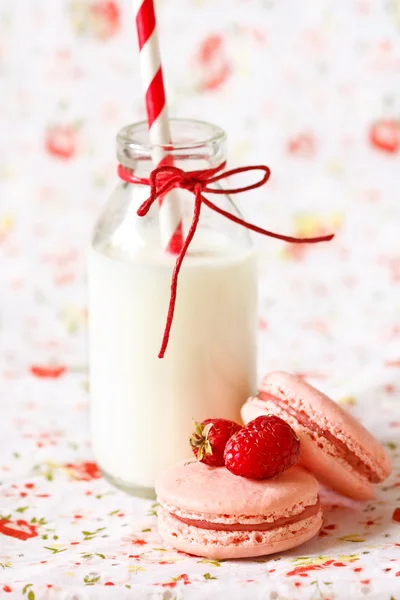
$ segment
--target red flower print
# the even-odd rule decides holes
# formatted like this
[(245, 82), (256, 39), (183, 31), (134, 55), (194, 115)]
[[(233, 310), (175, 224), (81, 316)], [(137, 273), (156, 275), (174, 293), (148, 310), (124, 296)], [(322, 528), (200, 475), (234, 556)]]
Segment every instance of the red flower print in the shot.
[(288, 140), (287, 145), (287, 152), (294, 156), (305, 158), (310, 158), (314, 156), (316, 152), (316, 141), (313, 134), (307, 132), (303, 132), (298, 134), (292, 138)]
[(76, 464), (68, 463), (63, 466), (70, 472), (72, 478), (77, 480), (84, 481), (89, 481), (95, 479), (101, 478), (102, 475), (96, 464), (93, 462), (84, 462)]
[(136, 540), (132, 540), (132, 544), (135, 545), (142, 546), (147, 544), (147, 542), (145, 540), (141, 539), (134, 539)]
[(6, 585), (3, 586), (3, 591), (6, 592), (12, 592), (12, 588), (10, 586)]
[(371, 125), (369, 132), (369, 140), (372, 146), (377, 150), (391, 154), (397, 153), (400, 149), (400, 123), (392, 119), (382, 119)]
[(77, 146), (77, 129), (75, 126), (67, 125), (56, 125), (48, 128), (46, 132), (45, 141), (45, 148), (50, 155), (63, 160), (67, 160), (71, 158), (76, 154)]
[(38, 536), (37, 530), (36, 526), (29, 524), (27, 521), (23, 520), (12, 521), (8, 519), (0, 519), (0, 533), (7, 536), (16, 538), (23, 541)]
[[(295, 576), (299, 575), (300, 576), (307, 577), (309, 571), (321, 570), (331, 565), (336, 561), (330, 559), (321, 564), (307, 565), (300, 566), (296, 567), (291, 571), (289, 571), (285, 576)], [(342, 563), (337, 563), (333, 566), (346, 566)]]
[(400, 508), (396, 508), (393, 513), (392, 516), (392, 520), (396, 522), (400, 523)]
[(226, 54), (225, 47), (222, 37), (218, 34), (210, 34), (200, 45), (196, 59), (198, 70), (200, 73), (200, 88), (203, 90), (215, 90), (220, 88), (225, 82), (231, 74), (231, 66)]
[(327, 525), (322, 528), (319, 533), (319, 537), (324, 537), (330, 535), (331, 535), (330, 532), (335, 530), (337, 526), (334, 524), (329, 524), (331, 525)]
[(93, 26), (98, 38), (103, 39), (107, 39), (115, 35), (118, 31), (120, 27), (120, 11), (117, 3), (111, 0), (104, 1), (97, 1), (92, 3), (90, 7), (90, 12), (93, 22)]
[(183, 581), (184, 585), (188, 585), (192, 583), (190, 582), (187, 574), (182, 574), (173, 579), (172, 577), (172, 581), (163, 583), (160, 585), (163, 587), (167, 587), (172, 588), (176, 587), (179, 581)]
[(59, 366), (31, 365), (30, 370), (31, 374), (37, 377), (42, 378), (58, 378), (67, 371), (66, 366), (58, 365)]
[(361, 521), (358, 523), (365, 525), (365, 527), (369, 527), (377, 525), (381, 520), (379, 517), (375, 519), (369, 519), (365, 521)]

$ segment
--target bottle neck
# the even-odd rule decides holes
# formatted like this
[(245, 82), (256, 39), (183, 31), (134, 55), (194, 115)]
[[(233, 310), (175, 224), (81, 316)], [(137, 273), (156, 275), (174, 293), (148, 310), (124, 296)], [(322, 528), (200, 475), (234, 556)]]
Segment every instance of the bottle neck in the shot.
[(209, 123), (187, 119), (170, 119), (170, 127), (172, 143), (166, 146), (159, 146), (150, 144), (146, 121), (127, 126), (121, 129), (117, 136), (117, 156), (119, 163), (125, 167), (134, 171), (137, 177), (148, 178), (155, 165), (159, 164), (167, 155), (169, 158), (168, 163), (187, 171), (209, 169), (220, 165), (226, 161), (226, 136), (223, 130)]

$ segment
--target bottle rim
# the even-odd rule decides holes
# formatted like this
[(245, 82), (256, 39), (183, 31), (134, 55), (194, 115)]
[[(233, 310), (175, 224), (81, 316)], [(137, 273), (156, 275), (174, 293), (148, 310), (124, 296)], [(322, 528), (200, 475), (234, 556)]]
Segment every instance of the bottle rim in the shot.
[[(218, 126), (208, 122), (196, 119), (182, 118), (171, 118), (169, 121), (172, 138), (172, 143), (164, 145), (152, 144), (149, 139), (148, 128), (147, 121), (144, 120), (127, 125), (121, 128), (117, 134), (117, 145), (134, 152), (138, 154), (146, 153), (150, 153), (156, 149), (161, 149), (167, 151), (189, 151), (213, 144), (222, 143), (226, 140), (226, 134), (223, 129)], [(189, 142), (187, 139), (179, 140), (179, 135), (189, 131), (196, 131), (199, 138)], [(143, 139), (139, 138), (143, 135)]]

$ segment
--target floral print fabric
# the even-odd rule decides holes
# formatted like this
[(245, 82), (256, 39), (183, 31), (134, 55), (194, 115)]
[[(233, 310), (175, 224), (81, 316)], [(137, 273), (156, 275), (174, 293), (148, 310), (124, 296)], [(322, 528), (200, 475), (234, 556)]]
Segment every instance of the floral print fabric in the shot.
[(361, 505), (323, 492), (325, 521), (318, 537), (301, 547), (280, 555), (253, 560), (216, 562), (188, 556), (165, 547), (156, 532), (156, 504), (130, 497), (108, 486), (92, 459), (88, 428), (87, 322), (85, 255), (92, 225), (115, 180), (114, 135), (120, 126), (144, 117), (132, 5), (124, 0), (1, 1), (0, 12), (0, 350), (0, 399), (0, 597), (33, 600), (108, 598), (201, 599), (400, 599), (400, 461), (398, 448), (400, 427), (400, 266), (398, 180), (400, 152), (400, 105), (398, 77), (400, 61), (400, 2), (363, 0), (346, 3), (253, 0), (163, 0), (157, 4), (170, 114), (211, 120), (228, 130), (230, 167), (266, 162), (273, 173), (267, 187), (242, 196), (239, 203), (247, 218), (273, 230), (304, 236), (337, 231), (333, 243), (313, 247), (285, 245), (273, 240), (256, 240), (260, 256), (259, 373), (276, 368), (294, 372), (322, 388), (360, 418), (385, 445), (395, 464), (392, 477), (377, 488), (375, 500)]

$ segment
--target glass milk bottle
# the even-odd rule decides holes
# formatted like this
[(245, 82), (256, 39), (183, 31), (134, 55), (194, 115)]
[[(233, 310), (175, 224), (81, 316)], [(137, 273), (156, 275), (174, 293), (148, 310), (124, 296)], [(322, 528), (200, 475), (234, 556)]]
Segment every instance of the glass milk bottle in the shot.
[[(158, 355), (164, 331), (170, 295), (171, 278), (176, 257), (164, 251), (160, 240), (157, 201), (145, 217), (137, 217), (137, 209), (150, 193), (148, 185), (127, 183), (120, 180), (95, 226), (88, 262), (91, 431), (94, 457), (105, 476), (115, 485), (137, 495), (152, 497), (155, 478), (168, 464), (192, 456), (188, 440), (195, 421), (218, 416), (239, 421), (239, 409), (248, 396), (255, 391), (256, 317), (256, 275), (255, 254), (247, 231), (203, 205), (199, 224), (180, 271), (175, 312), (165, 357), (159, 360)], [(177, 119), (170, 122), (173, 142), (168, 149), (175, 165), (186, 171), (213, 168), (224, 162), (226, 137), (221, 129), (208, 123), (192, 120)], [(117, 136), (117, 156), (120, 163), (137, 177), (147, 179), (153, 167), (152, 156), (154, 149), (149, 142), (146, 123), (142, 122), (122, 128)], [(184, 231), (188, 229), (193, 214), (194, 196), (189, 191), (180, 189), (178, 193), (182, 207)], [(234, 214), (238, 213), (231, 199), (226, 194), (212, 197), (220, 207)]]

